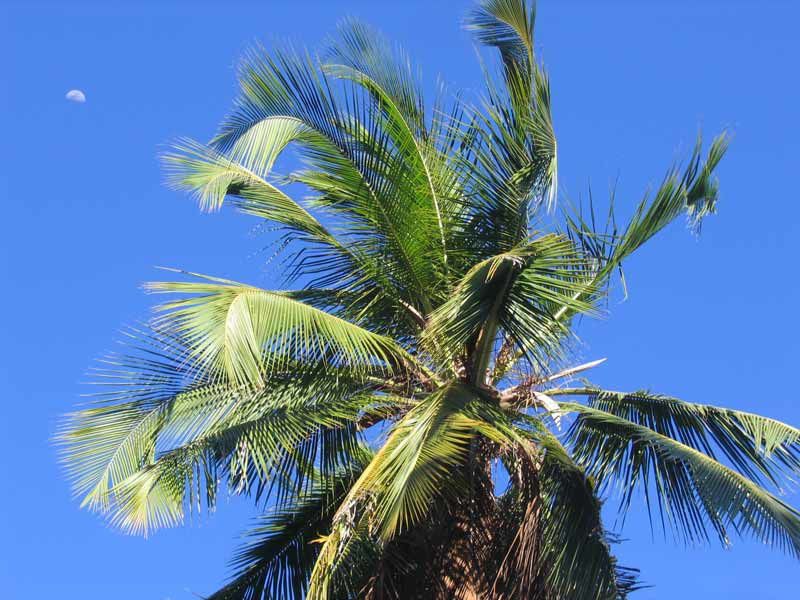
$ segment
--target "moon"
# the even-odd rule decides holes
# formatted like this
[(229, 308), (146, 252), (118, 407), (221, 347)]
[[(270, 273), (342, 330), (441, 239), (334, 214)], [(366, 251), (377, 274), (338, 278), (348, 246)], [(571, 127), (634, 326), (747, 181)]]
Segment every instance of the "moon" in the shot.
[(84, 92), (78, 89), (74, 89), (67, 92), (65, 98), (69, 101), (77, 103), (85, 103), (86, 99)]

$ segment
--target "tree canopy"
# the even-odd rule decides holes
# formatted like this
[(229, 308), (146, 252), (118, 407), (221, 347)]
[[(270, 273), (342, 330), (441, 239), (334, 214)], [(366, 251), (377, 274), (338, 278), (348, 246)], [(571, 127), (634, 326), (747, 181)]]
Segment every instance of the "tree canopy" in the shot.
[(420, 72), (402, 50), (359, 21), (346, 20), (321, 51), (253, 48), (238, 65), (239, 92), (233, 108), (209, 143), (180, 139), (163, 158), (171, 184), (192, 194), (204, 211), (230, 206), (275, 228), (286, 288), (270, 290), (222, 278), (177, 271), (146, 289), (167, 298), (150, 322), (127, 331), (127, 349), (104, 360), (93, 403), (65, 417), (59, 437), (70, 479), (83, 504), (125, 531), (142, 534), (181, 523), (189, 511), (215, 506), (220, 493), (247, 495), (263, 512), (234, 561), (234, 574), (211, 599), (370, 598), (624, 599), (639, 586), (635, 570), (620, 566), (612, 553), (614, 537), (601, 523), (601, 498), (618, 487), (622, 513), (643, 496), (653, 517), (688, 541), (748, 535), (794, 555), (800, 554), (800, 515), (777, 494), (800, 469), (800, 430), (765, 417), (641, 391), (620, 392), (601, 389), (582, 379), (600, 361), (578, 364), (576, 346), (578, 318), (605, 312), (604, 300), (625, 260), (671, 223), (684, 218), (693, 230), (716, 209), (718, 187), (714, 172), (729, 144), (724, 133), (704, 148), (701, 138), (685, 162), (669, 168), (655, 191), (644, 195), (627, 223), (558, 205), (557, 153), (548, 77), (534, 50), (535, 7), (522, 0), (482, 0), (468, 16), (466, 27), (500, 59), (485, 71), (485, 88), (476, 99), (442, 89), (433, 99), (425, 97)]

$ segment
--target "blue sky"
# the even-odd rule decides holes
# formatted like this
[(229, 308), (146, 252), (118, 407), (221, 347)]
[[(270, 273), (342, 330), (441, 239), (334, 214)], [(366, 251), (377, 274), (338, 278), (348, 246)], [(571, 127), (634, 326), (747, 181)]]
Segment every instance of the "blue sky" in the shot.
[[(116, 532), (72, 501), (50, 440), (58, 416), (75, 405), (90, 360), (111, 347), (118, 327), (146, 316), (152, 302), (137, 287), (157, 275), (152, 266), (169, 265), (269, 286), (278, 280), (264, 265), (266, 240), (252, 232), (255, 223), (235, 214), (200, 215), (190, 200), (163, 187), (156, 155), (165, 142), (179, 135), (208, 138), (233, 99), (235, 61), (249, 44), (289, 38), (314, 45), (346, 14), (362, 17), (402, 43), (421, 64), (430, 85), (438, 74), (455, 87), (477, 90), (481, 79), (471, 42), (458, 25), (470, 3), (429, 0), (398, 2), (184, 2), (11, 2), (0, 7), (0, 120), (4, 141), (0, 146), (0, 275), (5, 291), (0, 297), (0, 395), (4, 406), (0, 424), (0, 588), (7, 599), (187, 599), (212, 591), (227, 573), (226, 563), (252, 510), (244, 501), (222, 502), (216, 514), (144, 540)], [(718, 215), (707, 220), (700, 238), (675, 225), (627, 264), (630, 299), (611, 302), (609, 317), (582, 328), (585, 359), (610, 358), (595, 374), (596, 382), (617, 389), (647, 388), (687, 399), (759, 412), (800, 426), (800, 405), (791, 375), (800, 363), (800, 327), (794, 307), (800, 292), (796, 263), (800, 209), (794, 184), (800, 165), (797, 5), (789, 2), (572, 2), (541, 0), (536, 45), (551, 74), (562, 188), (575, 199), (591, 186), (599, 199), (617, 178), (617, 204), (625, 214), (648, 186), (657, 184), (669, 164), (689, 150), (699, 127), (709, 135), (730, 127), (734, 144), (719, 170), (722, 191)], [(735, 540), (731, 551), (710, 547), (687, 548), (651, 534), (642, 511), (633, 511), (621, 535), (629, 540), (617, 549), (623, 563), (641, 567), (643, 580), (655, 586), (634, 598), (786, 598), (796, 596), (800, 564), (755, 542)], [(86, 92), (86, 104), (67, 103), (63, 95), (74, 87)]]

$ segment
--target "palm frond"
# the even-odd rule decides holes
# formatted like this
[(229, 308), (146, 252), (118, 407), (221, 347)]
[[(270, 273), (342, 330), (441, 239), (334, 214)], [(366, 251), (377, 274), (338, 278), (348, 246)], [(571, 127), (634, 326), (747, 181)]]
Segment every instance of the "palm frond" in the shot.
[[(481, 345), (487, 354), (493, 347), (498, 328), (503, 330), (512, 344), (533, 361), (544, 364), (557, 357), (567, 330), (554, 315), (561, 306), (568, 304), (577, 312), (591, 313), (593, 307), (580, 299), (589, 284), (585, 275), (586, 261), (566, 237), (549, 234), (534, 239), (525, 245), (476, 264), (460, 282), (450, 298), (433, 313), (425, 333), (435, 354), (437, 350), (448, 356), (468, 355), (471, 346)], [(481, 374), (488, 366), (487, 359), (475, 358), (477, 374)]]
[(646, 427), (599, 409), (572, 403), (560, 403), (562, 410), (574, 411), (578, 416), (570, 432), (569, 439), (577, 463), (581, 465), (604, 486), (618, 480), (621, 486), (623, 512), (629, 507), (635, 490), (640, 486), (650, 507), (651, 501), (657, 504), (663, 523), (668, 523), (686, 540), (706, 540), (709, 524), (725, 545), (729, 543), (728, 528), (740, 534), (749, 534), (761, 541), (784, 550), (795, 556), (800, 556), (800, 513), (747, 478), (698, 450)]
[(92, 400), (84, 409), (66, 415), (60, 424), (56, 439), (61, 448), (61, 456), (72, 484), (74, 494), (82, 499), (82, 505), (100, 511), (108, 509), (113, 485), (133, 474), (154, 456), (158, 436), (175, 405), (180, 404), (184, 410), (194, 407), (204, 409), (203, 392), (186, 389), (193, 385), (208, 385), (186, 359), (188, 350), (179, 338), (162, 329), (130, 328), (124, 331), (124, 351), (106, 356), (94, 372), (94, 388), (100, 390), (88, 396)]
[[(693, 153), (682, 172), (677, 166), (670, 168), (652, 199), (647, 194), (639, 203), (630, 221), (621, 233), (612, 232), (612, 236), (597, 232), (593, 224), (594, 214), (591, 221), (586, 221), (579, 215), (568, 216), (567, 223), (570, 234), (596, 261), (597, 265), (595, 290), (600, 290), (613, 272), (621, 268), (623, 261), (629, 257), (639, 248), (681, 215), (685, 213), (691, 228), (698, 230), (704, 217), (715, 212), (718, 195), (718, 185), (713, 173), (725, 153), (729, 143), (729, 136), (724, 132), (712, 141), (704, 160), (702, 156), (702, 136), (698, 137)], [(563, 308), (559, 316), (570, 315), (569, 309)], [(609, 217), (613, 222), (613, 212)]]
[(391, 434), (351, 489), (334, 518), (332, 531), (325, 539), (312, 575), (309, 598), (318, 599), (327, 598), (336, 573), (346, 567), (350, 544), (360, 539), (353, 532), (367, 532), (384, 544), (423, 519), (428, 513), (435, 499), (455, 495), (467, 485), (458, 467), (463, 465), (470, 451), (472, 441), (479, 435), (499, 444), (515, 444), (522, 440), (504, 413), (481, 398), (474, 389), (464, 385), (454, 384), (436, 391), (409, 411), (392, 429)]
[(791, 483), (800, 471), (800, 430), (777, 420), (747, 412), (707, 405), (687, 402), (674, 397), (638, 391), (628, 393), (589, 387), (547, 390), (550, 395), (575, 395), (586, 396), (590, 406), (647, 427), (661, 434), (677, 440), (714, 458), (719, 451), (738, 470), (749, 478), (762, 483), (769, 483), (779, 486), (784, 483)]
[[(355, 20), (348, 20), (340, 25), (338, 38), (331, 43), (323, 68), (325, 72), (333, 77), (352, 81), (365, 88), (374, 99), (383, 116), (382, 126), (392, 140), (399, 159), (415, 168), (407, 173), (416, 190), (416, 195), (428, 199), (430, 206), (429, 217), (434, 217), (441, 245), (437, 258), (442, 260), (442, 269), (447, 269), (447, 230), (450, 226), (451, 199), (439, 189), (440, 181), (448, 176), (436, 172), (447, 165), (440, 160), (425, 118), (425, 104), (417, 74), (402, 49), (393, 49), (385, 39), (370, 28)], [(417, 227), (431, 231), (433, 225), (418, 221)]]
[(254, 493), (257, 499), (266, 493), (279, 504), (307, 489), (310, 475), (316, 467), (326, 475), (357, 449), (359, 441), (358, 421), (363, 417), (385, 418), (391, 412), (388, 406), (367, 394), (347, 393), (348, 386), (318, 379), (311, 387), (290, 383), (282, 390), (250, 399), (229, 412), (224, 419), (178, 445), (158, 453), (151, 462), (112, 488), (116, 500), (108, 512), (111, 522), (125, 531), (147, 531), (181, 522), (186, 509), (205, 503), (211, 507), (215, 506), (218, 485), (227, 478), (228, 490), (238, 493)]
[(505, 227), (500, 243), (493, 253), (512, 247), (521, 241), (520, 235), (527, 227), (528, 212), (544, 202), (550, 210), (555, 206), (557, 187), (557, 147), (551, 114), (549, 80), (543, 68), (535, 60), (533, 45), (533, 30), (535, 18), (535, 5), (521, 0), (484, 0), (466, 22), (478, 42), (498, 49), (504, 66), (504, 80), (502, 85), (495, 83), (490, 74), (486, 75), (488, 98), (476, 113), (473, 125), (476, 134), (482, 141), (461, 166), (468, 172), (475, 198), (469, 200), (476, 208), (477, 223), (483, 230), (482, 220), (487, 220), (486, 236), (491, 236), (491, 227), (503, 223)]
[(481, 0), (468, 18), (467, 25), (479, 43), (497, 48), (500, 52), (507, 69), (529, 70), (533, 61), (534, 47), (535, 3), (522, 0)]
[(233, 148), (242, 137), (264, 120), (278, 117), (298, 119), (318, 137), (313, 144), (301, 146), (301, 154), (311, 168), (292, 177), (321, 193), (315, 203), (343, 221), (352, 239), (360, 244), (364, 252), (380, 254), (405, 300), (414, 306), (427, 308), (429, 291), (436, 288), (435, 266), (426, 248), (435, 248), (441, 257), (441, 243), (432, 246), (425, 223), (437, 224), (431, 217), (430, 204), (416, 194), (417, 189), (407, 163), (395, 149), (393, 140), (384, 127), (385, 119), (371, 96), (354, 91), (334, 84), (311, 58), (290, 50), (276, 51), (270, 55), (254, 49), (240, 66), (241, 93), (235, 109), (224, 123), (213, 144), (224, 152)]
[(257, 527), (247, 532), (248, 541), (239, 551), (234, 560), (235, 574), (229, 583), (210, 596), (208, 600), (264, 600), (276, 598), (300, 600), (305, 597), (309, 578), (318, 553), (317, 539), (329, 529), (335, 511), (369, 460), (372, 453), (364, 446), (345, 467), (328, 477), (317, 477), (312, 488), (302, 493), (285, 506), (275, 507), (258, 520)]
[(417, 361), (393, 341), (280, 293), (249, 286), (226, 280), (195, 275), (196, 282), (156, 282), (146, 285), (149, 291), (186, 294), (190, 297), (169, 302), (162, 306), (161, 326), (174, 330), (191, 349), (192, 358), (210, 374), (244, 385), (263, 386), (270, 372), (285, 365), (289, 361), (306, 359), (316, 363), (324, 359), (334, 364), (344, 364), (361, 373), (384, 369), (385, 373), (401, 371)]
[(609, 537), (601, 521), (601, 503), (591, 481), (574, 461), (555, 436), (546, 434), (538, 440), (544, 450), (540, 486), (544, 504), (543, 528), (544, 558), (541, 565), (548, 565), (547, 579), (549, 587), (558, 598), (591, 599), (623, 599), (640, 587), (635, 580), (635, 571), (619, 565), (611, 552)]
[[(212, 147), (189, 139), (182, 139), (173, 144), (172, 149), (162, 157), (168, 176), (168, 183), (178, 189), (184, 189), (195, 195), (202, 209), (211, 211), (220, 209), (229, 195), (244, 212), (252, 212), (257, 206), (260, 210), (257, 214), (305, 235), (305, 241), (316, 241), (331, 245), (338, 245), (337, 241), (317, 219), (309, 213), (308, 209), (292, 199), (265, 178), (275, 157), (267, 152), (259, 157), (251, 157), (238, 161), (233, 153), (224, 154)], [(284, 121), (295, 122), (291, 120), (269, 119), (260, 123), (261, 133), (265, 133), (266, 126), (278, 123), (281, 130)], [(257, 158), (263, 163), (258, 170), (254, 164)], [(278, 142), (268, 139), (260, 145)]]
[(265, 389), (208, 380), (190, 357), (190, 350), (169, 329), (132, 330), (125, 352), (106, 358), (104, 367), (95, 373), (96, 383), (102, 391), (93, 396), (94, 402), (84, 409), (67, 416), (61, 424), (58, 439), (75, 494), (81, 497), (84, 505), (109, 517), (111, 522), (130, 532), (147, 531), (181, 522), (186, 507), (204, 502), (213, 507), (217, 487), (226, 474), (230, 490), (261, 492), (269, 480), (278, 485), (279, 498), (302, 489), (309, 467), (330, 471), (357, 441), (361, 422), (376, 423), (395, 410), (391, 397), (370, 395), (384, 381), (322, 363), (287, 363), (282, 371), (274, 371)]

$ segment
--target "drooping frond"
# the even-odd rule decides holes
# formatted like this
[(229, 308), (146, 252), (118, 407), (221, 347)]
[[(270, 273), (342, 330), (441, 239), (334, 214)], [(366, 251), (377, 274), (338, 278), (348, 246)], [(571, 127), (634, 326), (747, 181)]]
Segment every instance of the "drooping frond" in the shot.
[(363, 447), (350, 463), (340, 471), (328, 477), (316, 479), (312, 488), (304, 492), (287, 505), (274, 508), (258, 520), (258, 526), (248, 532), (248, 541), (240, 550), (234, 560), (235, 574), (228, 584), (210, 596), (208, 600), (265, 600), (276, 598), (291, 600), (300, 600), (305, 597), (309, 578), (319, 550), (318, 538), (329, 530), (334, 513), (354, 481), (370, 458), (370, 451)]
[[(281, 224), (303, 235), (303, 241), (339, 246), (338, 242), (315, 217), (310, 214), (308, 209), (292, 199), (244, 161), (238, 161), (229, 154), (224, 154), (212, 147), (185, 138), (175, 143), (172, 150), (162, 157), (168, 173), (168, 182), (176, 188), (187, 190), (196, 196), (201, 208), (208, 210), (219, 210), (227, 197), (232, 197), (236, 205), (246, 212), (253, 212), (258, 209), (257, 215)], [(270, 125), (280, 120), (267, 120), (261, 125)], [(271, 161), (273, 157), (267, 156), (264, 160)]]
[(601, 504), (595, 484), (573, 460), (569, 453), (538, 417), (521, 414), (520, 431), (526, 438), (522, 446), (507, 448), (501, 455), (509, 480), (507, 490), (499, 497), (500, 529), (492, 535), (502, 551), (502, 559), (492, 589), (492, 599), (550, 597), (576, 600), (589, 599), (601, 600), (622, 599), (641, 587), (637, 580), (637, 570), (621, 566), (610, 552), (614, 537), (607, 533), (601, 521)]
[(541, 468), (541, 492), (544, 503), (543, 528), (544, 553), (540, 568), (547, 568), (546, 579), (555, 597), (579, 600), (623, 599), (638, 587), (635, 581), (635, 572), (620, 566), (612, 554), (608, 537), (601, 520), (601, 504), (592, 482), (574, 462), (555, 436), (547, 434), (538, 439), (544, 452)]
[(111, 522), (127, 531), (146, 531), (181, 521), (186, 508), (204, 502), (214, 507), (219, 483), (227, 479), (228, 489), (234, 492), (253, 492), (257, 498), (274, 487), (273, 499), (280, 503), (307, 489), (310, 475), (316, 467), (327, 473), (358, 448), (358, 424), (360, 417), (387, 416), (386, 407), (367, 394), (348, 393), (347, 388), (354, 387), (331, 381), (319, 380), (310, 386), (291, 383), (279, 391), (248, 398), (231, 409), (225, 418), (174, 446), (157, 453), (151, 462), (113, 488), (115, 500), (109, 512)]
[(66, 417), (58, 437), (75, 493), (82, 498), (83, 504), (101, 513), (124, 530), (145, 532), (182, 521), (185, 508), (203, 501), (213, 506), (218, 486), (226, 475), (231, 490), (261, 493), (268, 482), (277, 488), (279, 498), (303, 488), (309, 468), (331, 470), (356, 444), (361, 422), (376, 423), (394, 411), (390, 396), (371, 396), (371, 390), (380, 389), (384, 380), (328, 364), (290, 363), (272, 373), (266, 389), (210, 381), (191, 359), (189, 349), (169, 330), (136, 331), (124, 353), (107, 358), (105, 367), (96, 373), (97, 383), (103, 391), (95, 395), (93, 404)]
[(729, 543), (728, 528), (740, 534), (746, 534), (800, 557), (800, 513), (747, 478), (694, 448), (644, 426), (596, 408), (572, 403), (560, 403), (562, 410), (574, 411), (578, 415), (569, 435), (576, 461), (604, 486), (618, 480), (622, 491), (622, 510), (627, 510), (637, 488), (642, 489), (649, 504), (656, 503), (664, 522), (669, 522), (679, 534), (688, 540), (707, 539), (707, 526), (715, 530), (723, 543)]
[(112, 486), (134, 473), (154, 455), (157, 437), (175, 404), (179, 403), (186, 409), (196, 406), (203, 410), (203, 400), (186, 388), (193, 382), (204, 383), (192, 365), (186, 361), (187, 349), (177, 337), (163, 330), (134, 329), (125, 330), (125, 351), (107, 356), (101, 362), (102, 366), (94, 371), (96, 393), (89, 395), (92, 401), (81, 410), (66, 415), (60, 426), (57, 438), (75, 495), (81, 498), (83, 505), (95, 510), (105, 510), (110, 504)]
[(751, 479), (762, 482), (767, 481), (779, 486), (800, 472), (800, 430), (776, 420), (751, 413), (708, 405), (686, 402), (677, 398), (640, 391), (630, 393), (604, 390), (589, 387), (548, 390), (551, 395), (576, 395), (587, 396), (589, 405), (646, 427), (681, 442), (714, 458), (719, 451), (738, 470)]

